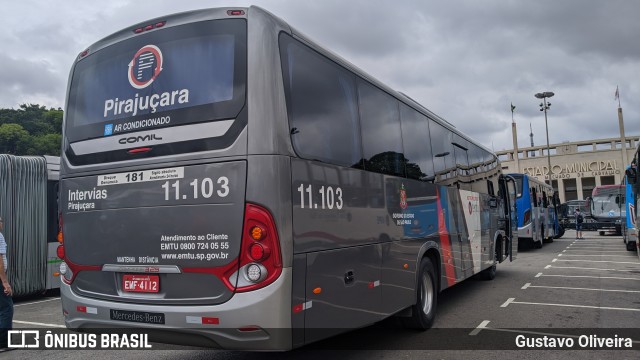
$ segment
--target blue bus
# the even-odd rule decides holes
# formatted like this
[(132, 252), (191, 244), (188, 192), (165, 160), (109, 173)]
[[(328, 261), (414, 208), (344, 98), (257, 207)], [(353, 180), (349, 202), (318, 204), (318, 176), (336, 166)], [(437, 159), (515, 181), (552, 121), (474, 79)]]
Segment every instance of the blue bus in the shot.
[(516, 180), (518, 192), (516, 195), (516, 204), (518, 215), (518, 238), (523, 240), (523, 242), (530, 242), (534, 248), (541, 248), (544, 242), (553, 242), (553, 238), (559, 238), (564, 234), (564, 230), (563, 226), (559, 224), (555, 206), (559, 203), (557, 195), (552, 187), (534, 177), (531, 177), (525, 174), (508, 174)]
[(635, 251), (637, 247), (638, 233), (636, 228), (635, 207), (635, 198), (636, 198), (632, 182), (629, 179), (629, 170), (633, 166), (628, 166), (624, 177), (625, 195), (625, 219), (623, 220), (622, 233), (624, 242), (628, 251)]

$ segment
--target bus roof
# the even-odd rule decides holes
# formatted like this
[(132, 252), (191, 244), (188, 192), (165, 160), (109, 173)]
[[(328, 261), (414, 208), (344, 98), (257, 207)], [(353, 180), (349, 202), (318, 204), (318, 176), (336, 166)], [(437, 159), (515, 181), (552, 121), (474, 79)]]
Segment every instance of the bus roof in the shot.
[(619, 193), (624, 189), (624, 185), (617, 184), (619, 185), (605, 185), (597, 186), (594, 188), (592, 192), (592, 196), (594, 196), (602, 194), (608, 194)]

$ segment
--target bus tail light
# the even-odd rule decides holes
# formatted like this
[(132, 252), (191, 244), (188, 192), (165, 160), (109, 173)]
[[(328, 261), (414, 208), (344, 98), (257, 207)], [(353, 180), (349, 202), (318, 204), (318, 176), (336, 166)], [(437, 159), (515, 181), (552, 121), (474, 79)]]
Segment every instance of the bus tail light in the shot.
[(61, 245), (64, 241), (63, 230), (63, 221), (62, 212), (59, 212), (58, 221), (58, 229), (57, 240)]
[(268, 210), (260, 206), (253, 204), (246, 204), (240, 258), (239, 270), (230, 277), (230, 282), (233, 283), (231, 278), (235, 278), (237, 284), (236, 291), (243, 292), (255, 290), (266, 286), (274, 282), (280, 275), (282, 271), (282, 265), (279, 241), (273, 217)]
[(63, 260), (64, 260), (65, 256), (64, 247), (64, 245), (59, 245), (57, 248), (56, 252), (58, 257), (59, 258)]

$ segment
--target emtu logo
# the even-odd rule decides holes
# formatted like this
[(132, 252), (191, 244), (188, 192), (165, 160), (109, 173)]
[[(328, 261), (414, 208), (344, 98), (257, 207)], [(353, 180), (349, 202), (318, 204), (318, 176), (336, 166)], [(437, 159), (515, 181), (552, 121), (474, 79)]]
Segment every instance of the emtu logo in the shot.
[(132, 60), (128, 65), (128, 78), (131, 85), (132, 86), (137, 89), (143, 89), (150, 85), (158, 76), (162, 70), (163, 60), (162, 53), (159, 48), (153, 45), (146, 45), (137, 51)]

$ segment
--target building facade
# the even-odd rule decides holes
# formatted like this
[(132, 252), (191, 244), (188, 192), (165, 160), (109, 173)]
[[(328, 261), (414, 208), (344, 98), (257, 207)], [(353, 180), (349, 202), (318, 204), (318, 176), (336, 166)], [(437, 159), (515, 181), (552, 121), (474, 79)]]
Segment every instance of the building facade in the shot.
[[(546, 145), (522, 148), (518, 149), (516, 142), (514, 140), (514, 149), (495, 152), (501, 161), (502, 168), (504, 173), (523, 173), (537, 178), (543, 181), (548, 181), (550, 172), (553, 187), (559, 194), (561, 202), (565, 202), (569, 200), (586, 199), (591, 193), (595, 186), (604, 185), (621, 184), (624, 178), (624, 173), (631, 160), (640, 141), (640, 136), (623, 137), (617, 138), (612, 138), (589, 140), (574, 142), (564, 142), (560, 144), (549, 144), (549, 151), (551, 166), (551, 173), (549, 169)], [(515, 135), (515, 124), (513, 124), (514, 133)]]

